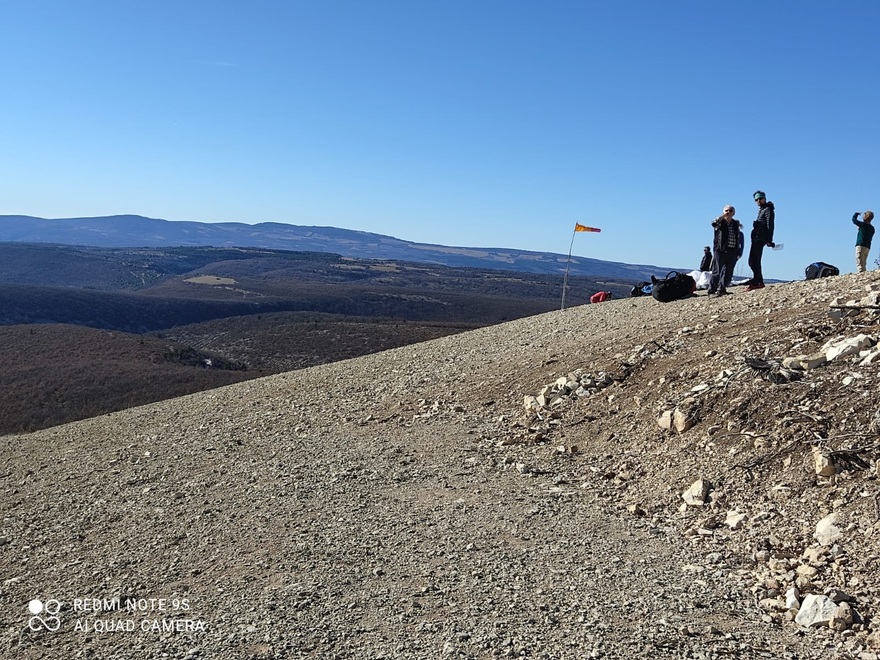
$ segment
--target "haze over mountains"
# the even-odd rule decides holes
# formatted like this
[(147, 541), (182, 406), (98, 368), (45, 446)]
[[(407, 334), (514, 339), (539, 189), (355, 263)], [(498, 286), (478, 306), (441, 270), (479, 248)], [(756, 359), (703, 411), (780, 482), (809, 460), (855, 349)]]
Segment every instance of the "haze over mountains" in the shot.
[[(0, 216), (0, 241), (47, 243), (104, 247), (158, 247), (181, 246), (250, 247), (299, 251), (329, 252), (344, 256), (371, 259), (386, 259), (464, 267), (488, 268), (547, 274), (562, 274), (566, 268), (567, 254), (488, 247), (455, 247), (412, 242), (374, 233), (329, 227), (306, 226), (278, 223), (210, 223), (156, 219), (136, 215), (51, 219), (17, 215)], [(589, 277), (633, 281), (648, 280), (652, 274), (661, 276), (674, 268), (651, 265), (635, 265), (572, 255), (570, 273)]]

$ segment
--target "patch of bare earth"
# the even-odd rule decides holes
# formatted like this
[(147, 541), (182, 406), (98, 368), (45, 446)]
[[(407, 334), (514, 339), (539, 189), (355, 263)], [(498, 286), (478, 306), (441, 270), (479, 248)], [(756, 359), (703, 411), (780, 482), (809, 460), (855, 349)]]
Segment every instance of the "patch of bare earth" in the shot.
[[(879, 336), (877, 309), (857, 309), (837, 320), (828, 317), (832, 304), (864, 300), (880, 283), (876, 272), (659, 305), (651, 299), (619, 300), (536, 316), (351, 360), (273, 376), (22, 436), (4, 437), (0, 476), (3, 655), (26, 658), (588, 658), (875, 658), (878, 652), (877, 509), (878, 363), (854, 352), (797, 374), (782, 362), (856, 335)], [(828, 597), (838, 617), (814, 629), (799, 625), (787, 595), (794, 587), (798, 606), (810, 595)], [(582, 384), (583, 393), (547, 391), (547, 406), (524, 408), (523, 402), (561, 379)], [(837, 537), (824, 545), (814, 536), (817, 523), (832, 513)], [(816, 474), (814, 447), (835, 466), (829, 477)], [(27, 609), (35, 599), (60, 605), (57, 615)], [(687, 505), (681, 494), (700, 478), (707, 487)]]

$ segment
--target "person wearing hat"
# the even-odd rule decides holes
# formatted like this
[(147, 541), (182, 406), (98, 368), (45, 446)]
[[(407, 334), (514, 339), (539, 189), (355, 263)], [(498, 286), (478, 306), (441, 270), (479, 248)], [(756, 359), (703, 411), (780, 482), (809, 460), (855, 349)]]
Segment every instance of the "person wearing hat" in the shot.
[(726, 205), (723, 210), (723, 214), (714, 220), (712, 224), (714, 231), (714, 255), (712, 271), (708, 294), (722, 296), (728, 293), (726, 289), (732, 278), (732, 273), (739, 256), (739, 250), (740, 222), (734, 218), (735, 208), (730, 205)]
[(748, 263), (753, 272), (753, 277), (748, 281), (747, 291), (765, 288), (762, 269), (762, 259), (764, 247), (775, 247), (773, 240), (775, 217), (775, 204), (766, 200), (766, 194), (759, 190), (752, 195), (759, 208), (758, 216), (754, 222), (750, 238), (751, 242)]
[(592, 304), (603, 302), (610, 299), (614, 294), (610, 291), (601, 291), (594, 294), (590, 297), (590, 303), (594, 303)]
[(701, 260), (699, 270), (702, 271), (712, 271), (712, 255), (710, 246), (704, 246), (704, 253)]
[[(875, 229), (871, 224), (874, 216), (873, 211), (866, 211), (861, 214), (857, 212), (853, 214), (852, 221), (859, 229), (857, 236), (855, 256), (856, 258), (857, 272), (866, 272), (867, 259)], [(859, 215), (862, 215), (862, 221), (859, 220)]]

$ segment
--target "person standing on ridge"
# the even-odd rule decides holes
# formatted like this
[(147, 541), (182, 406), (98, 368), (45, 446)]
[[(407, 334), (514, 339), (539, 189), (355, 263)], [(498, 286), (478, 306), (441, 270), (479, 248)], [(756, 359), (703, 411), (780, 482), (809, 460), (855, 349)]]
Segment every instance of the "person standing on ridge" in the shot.
[(708, 294), (722, 296), (728, 293), (726, 289), (732, 277), (732, 273), (739, 255), (738, 251), (740, 232), (740, 222), (734, 218), (735, 210), (734, 206), (726, 205), (723, 210), (723, 214), (714, 220), (712, 224), (714, 231), (714, 254), (712, 274), (710, 282)]
[(744, 251), (744, 234), (742, 228), (742, 223), (740, 223), (740, 228), (738, 233), (737, 252), (736, 261), (733, 268), (728, 271), (726, 279), (724, 283), (726, 288), (731, 285), (735, 267), (736, 264), (742, 256)]
[(701, 260), (699, 270), (702, 271), (712, 271), (712, 255), (710, 246), (704, 246), (704, 253)]
[(874, 215), (872, 211), (865, 211), (862, 215), (863, 221), (858, 221), (859, 212), (854, 213), (852, 217), (852, 221), (859, 229), (857, 236), (855, 252), (857, 272), (866, 272), (867, 259), (871, 246), (872, 240), (875, 230), (871, 223), (873, 219)]
[[(739, 223), (739, 228), (737, 240), (736, 257), (733, 267), (728, 270), (724, 283), (725, 288), (731, 286), (736, 265), (743, 255), (744, 249), (744, 236), (742, 223)], [(734, 209), (733, 213), (735, 213)]]
[(758, 189), (753, 195), (754, 201), (758, 204), (759, 210), (758, 215), (753, 225), (748, 263), (753, 272), (753, 277), (748, 282), (747, 291), (765, 288), (762, 269), (762, 259), (764, 247), (775, 247), (773, 240), (775, 217), (775, 207), (773, 203), (767, 201), (766, 194)]

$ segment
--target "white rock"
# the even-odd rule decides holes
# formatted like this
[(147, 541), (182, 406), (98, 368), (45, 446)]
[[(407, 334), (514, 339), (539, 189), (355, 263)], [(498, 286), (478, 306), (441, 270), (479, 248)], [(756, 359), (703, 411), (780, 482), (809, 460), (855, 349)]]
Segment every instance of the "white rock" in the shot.
[(661, 429), (667, 430), (671, 430), (672, 426), (673, 410), (665, 410), (660, 416), (657, 421), (657, 422)]
[(859, 363), (860, 366), (866, 366), (874, 363), (880, 360), (880, 349), (872, 351), (870, 351)]
[(828, 362), (840, 357), (855, 354), (862, 350), (873, 346), (874, 342), (872, 338), (864, 334), (860, 334), (855, 337), (826, 345), (824, 352)]
[(682, 497), (687, 505), (692, 506), (702, 506), (705, 502), (709, 489), (709, 483), (705, 480), (701, 478), (694, 482), (682, 495)]
[(830, 599), (826, 595), (808, 594), (804, 598), (794, 622), (805, 627), (812, 627), (827, 626), (835, 616), (838, 606)]
[(791, 611), (800, 609), (799, 593), (796, 587), (790, 587), (786, 592), (786, 608)]
[(829, 546), (842, 536), (842, 530), (835, 525), (837, 518), (836, 514), (832, 513), (825, 517), (817, 523), (814, 536), (821, 546)]
[(736, 530), (740, 529), (747, 518), (746, 514), (735, 511), (728, 511), (726, 516), (725, 523), (731, 530)]

